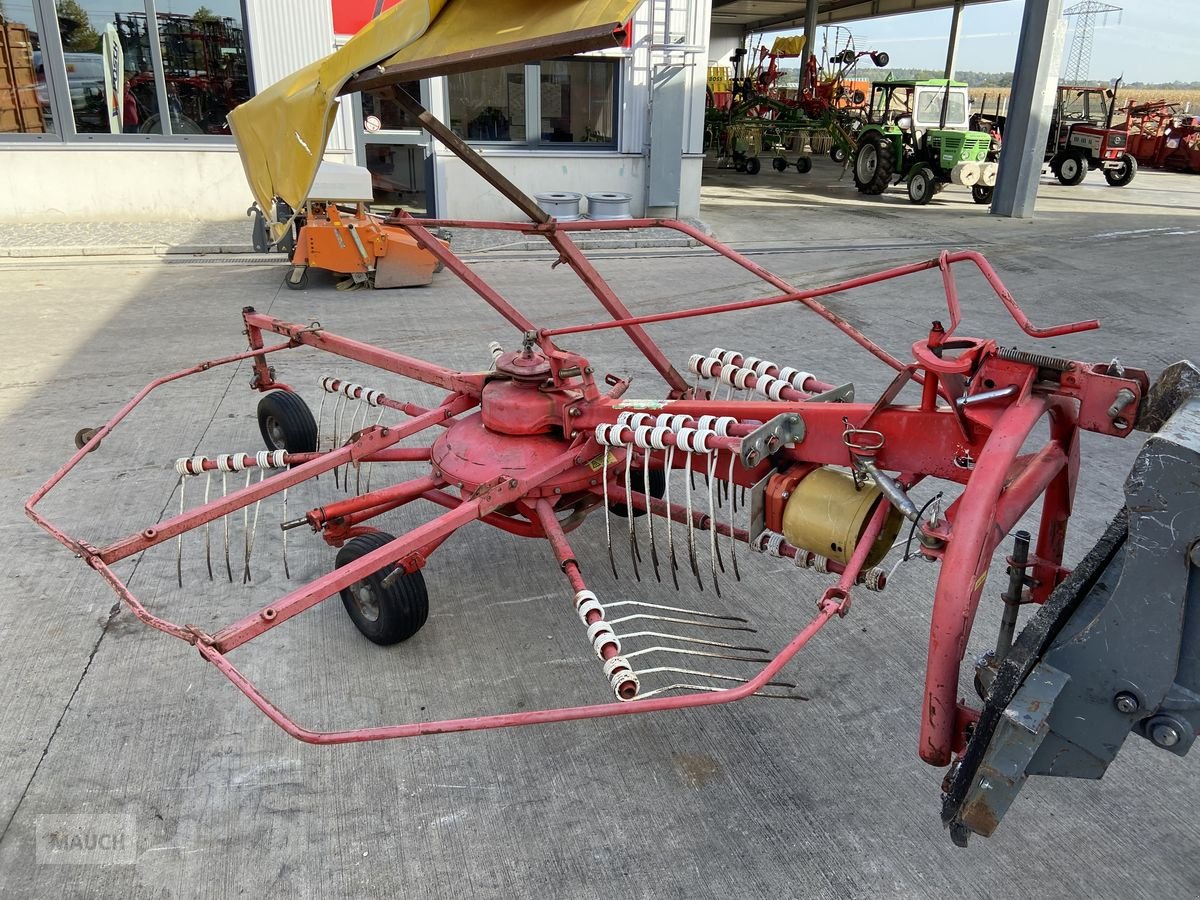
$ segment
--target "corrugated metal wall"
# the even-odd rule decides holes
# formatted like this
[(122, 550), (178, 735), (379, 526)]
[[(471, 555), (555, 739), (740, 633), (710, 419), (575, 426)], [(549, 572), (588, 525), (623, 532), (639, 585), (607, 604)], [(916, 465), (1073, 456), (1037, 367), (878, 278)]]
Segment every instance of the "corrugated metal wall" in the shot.
[[(332, 52), (335, 48), (331, 0), (246, 0), (247, 27), (249, 34), (253, 75), (256, 87), (260, 90)], [(353, 136), (349, 129), (351, 108), (348, 100), (344, 100), (327, 147), (328, 155), (343, 159), (354, 152)]]

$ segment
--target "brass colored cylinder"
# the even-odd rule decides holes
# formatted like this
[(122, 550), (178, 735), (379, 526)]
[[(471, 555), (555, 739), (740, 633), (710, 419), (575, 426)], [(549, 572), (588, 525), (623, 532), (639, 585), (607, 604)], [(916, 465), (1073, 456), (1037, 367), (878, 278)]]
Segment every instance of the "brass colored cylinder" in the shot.
[[(784, 537), (792, 545), (843, 564), (848, 563), (868, 522), (880, 503), (887, 503), (878, 486), (868, 480), (857, 490), (851, 473), (832, 467), (823, 467), (814, 470), (795, 486), (784, 508), (782, 527)], [(902, 517), (896, 509), (892, 508), (881, 532), (864, 565), (864, 569), (875, 566), (883, 558), (894, 541), (902, 523)]]

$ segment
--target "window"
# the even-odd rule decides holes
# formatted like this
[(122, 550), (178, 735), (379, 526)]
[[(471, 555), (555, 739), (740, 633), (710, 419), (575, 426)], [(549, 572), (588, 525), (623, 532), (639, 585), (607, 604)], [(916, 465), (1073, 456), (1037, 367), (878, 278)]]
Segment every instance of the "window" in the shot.
[(916, 123), (923, 126), (936, 127), (940, 125), (942, 120), (943, 101), (946, 105), (945, 125), (951, 127), (966, 127), (968, 117), (967, 108), (967, 94), (963, 88), (926, 88), (918, 91), (916, 115)]
[[(30, 34), (27, 53), (32, 54), (42, 131), (57, 130), (64, 138), (94, 140), (115, 135), (193, 139), (229, 134), (226, 114), (252, 95), (241, 0), (142, 0), (0, 0), (0, 20), (4, 21), (3, 61), (6, 66), (21, 36), (13, 37), (13, 22), (24, 26)], [(0, 98), (0, 131), (30, 130), (27, 114), (21, 130), (3, 127), (5, 104)], [(11, 78), (0, 73), (0, 96), (3, 92)], [(34, 32), (34, 21), (40, 22), (41, 30)]]
[(616, 145), (616, 124), (618, 60), (596, 57), (578, 57), (522, 66), (515, 65), (451, 76), (447, 80), (450, 127), (460, 136), (470, 141), (521, 144), (530, 147), (562, 144), (610, 149)]

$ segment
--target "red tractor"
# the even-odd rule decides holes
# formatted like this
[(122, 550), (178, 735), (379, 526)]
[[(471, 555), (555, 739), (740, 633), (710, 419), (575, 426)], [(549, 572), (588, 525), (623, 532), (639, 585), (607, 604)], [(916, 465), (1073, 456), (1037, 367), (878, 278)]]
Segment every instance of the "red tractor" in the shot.
[(1113, 127), (1117, 81), (1113, 87), (1059, 84), (1045, 156), (1053, 173), (1063, 185), (1074, 186), (1080, 184), (1090, 170), (1102, 169), (1109, 186), (1123, 187), (1133, 180), (1137, 172), (1137, 161), (1128, 151), (1128, 127)]

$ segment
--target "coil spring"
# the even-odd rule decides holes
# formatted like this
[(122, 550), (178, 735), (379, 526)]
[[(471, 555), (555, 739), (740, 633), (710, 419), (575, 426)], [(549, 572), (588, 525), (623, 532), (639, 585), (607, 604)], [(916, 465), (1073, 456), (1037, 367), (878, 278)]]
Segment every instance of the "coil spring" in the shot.
[(1062, 372), (1068, 372), (1072, 367), (1072, 362), (1064, 358), (1051, 356), (1044, 354), (1020, 350), (1016, 348), (1001, 348), (997, 354), (1000, 359), (1037, 366), (1039, 368)]

